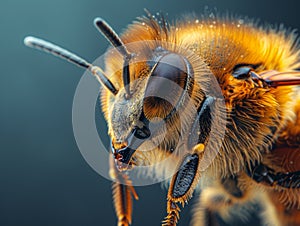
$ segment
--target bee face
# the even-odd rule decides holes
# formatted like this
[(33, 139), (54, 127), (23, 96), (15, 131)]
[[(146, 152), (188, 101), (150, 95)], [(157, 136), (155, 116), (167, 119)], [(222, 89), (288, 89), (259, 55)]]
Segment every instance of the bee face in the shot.
[[(144, 91), (144, 86), (135, 86), (135, 92), (132, 93), (130, 99), (126, 98), (126, 93), (124, 89), (121, 90), (115, 98), (112, 104), (110, 116), (111, 122), (111, 129), (110, 127), (111, 132), (114, 137), (115, 142), (120, 143), (125, 142), (127, 135), (132, 131), (135, 126), (139, 124), (139, 119), (141, 115), (142, 111)], [(141, 81), (139, 81), (139, 85), (141, 85)], [(144, 84), (147, 81), (143, 81)]]
[(186, 98), (190, 97), (193, 87), (193, 70), (189, 62), (184, 56), (168, 50), (162, 47), (160, 42), (159, 45), (146, 50), (140, 49), (134, 55), (141, 56), (140, 52), (147, 56), (147, 58), (140, 59), (129, 65), (131, 69), (130, 72), (134, 74), (136, 78), (131, 78), (130, 98), (126, 93), (125, 88), (121, 88), (117, 95), (109, 98), (111, 105), (111, 109), (108, 113), (109, 127), (110, 135), (112, 139), (112, 146), (116, 161), (119, 166), (124, 166), (124, 164), (128, 164), (135, 151), (140, 148), (142, 144), (152, 141), (158, 145), (160, 144), (154, 140), (163, 140), (162, 135), (165, 128), (165, 124), (175, 120), (180, 109)]

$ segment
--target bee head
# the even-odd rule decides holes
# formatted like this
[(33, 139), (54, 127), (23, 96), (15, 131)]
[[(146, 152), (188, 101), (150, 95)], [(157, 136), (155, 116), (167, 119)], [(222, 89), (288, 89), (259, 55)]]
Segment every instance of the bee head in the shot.
[[(201, 61), (195, 57), (191, 63), (191, 57), (184, 48), (179, 49), (171, 43), (161, 40), (146, 39), (140, 42), (132, 41), (126, 39), (126, 34), (123, 38), (125, 44), (121, 39), (105, 21), (100, 18), (96, 18), (94, 22), (95, 26), (104, 35), (114, 48), (110, 48), (106, 56), (106, 71), (92, 64), (71, 52), (54, 44), (38, 38), (32, 37), (27, 37), (24, 41), (27, 46), (32, 47), (47, 52), (64, 59), (91, 72), (96, 78), (105, 88), (102, 93), (102, 108), (107, 122), (112, 145), (112, 152), (120, 169), (124, 169), (128, 167), (136, 150), (144, 150), (141, 146), (146, 143), (150, 143), (159, 138), (163, 144), (158, 148), (172, 151), (175, 149), (173, 144), (178, 142), (180, 122), (177, 119), (178, 115), (183, 116), (185, 121), (191, 121), (192, 117), (186, 117), (182, 113), (182, 109), (187, 109), (187, 103), (191, 96), (194, 88), (194, 69), (191, 65)], [(152, 145), (153, 149), (158, 147), (159, 144), (157, 145)], [(190, 110), (186, 110), (183, 112), (190, 112)], [(168, 138), (163, 136), (167, 134)]]
[[(142, 145), (148, 142), (152, 143), (159, 135), (160, 137), (167, 124), (176, 117), (180, 108), (185, 101), (187, 95), (191, 93), (193, 82), (193, 71), (191, 65), (187, 59), (180, 54), (167, 50), (160, 46), (157, 46), (151, 52), (150, 57), (142, 62), (144, 69), (139, 66), (137, 73), (143, 73), (147, 72), (145, 76), (140, 74), (129, 84), (131, 88), (121, 87), (112, 104), (109, 120), (110, 118), (110, 135), (112, 138), (112, 149), (116, 162), (120, 169), (125, 168), (127, 169), (133, 155)], [(129, 68), (134, 67), (129, 61)]]

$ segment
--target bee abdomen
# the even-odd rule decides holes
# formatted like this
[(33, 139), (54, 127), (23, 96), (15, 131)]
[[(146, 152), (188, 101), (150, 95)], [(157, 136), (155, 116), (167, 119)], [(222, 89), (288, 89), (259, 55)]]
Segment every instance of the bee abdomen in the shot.
[(238, 185), (238, 178), (236, 176), (232, 175), (232, 176), (222, 179), (222, 183), (227, 192), (231, 194), (233, 196), (237, 198), (241, 198), (244, 194), (243, 193), (240, 189)]

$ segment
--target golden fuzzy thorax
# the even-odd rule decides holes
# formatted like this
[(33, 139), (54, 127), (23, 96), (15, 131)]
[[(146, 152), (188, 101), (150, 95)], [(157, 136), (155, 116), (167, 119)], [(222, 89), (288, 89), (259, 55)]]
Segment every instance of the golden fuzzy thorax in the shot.
[[(187, 50), (199, 56), (218, 81), (226, 104), (227, 120), (227, 127), (222, 147), (216, 158), (212, 163), (211, 168), (216, 176), (240, 172), (246, 165), (255, 160), (261, 160), (263, 154), (269, 151), (269, 147), (276, 139), (280, 131), (286, 124), (288, 120), (292, 121), (295, 116), (293, 110), (295, 103), (295, 95), (294, 88), (289, 86), (276, 88), (258, 87), (251, 81), (235, 79), (232, 75), (232, 71), (235, 65), (242, 64), (260, 65), (256, 70), (257, 73), (266, 70), (289, 71), (294, 70), (300, 66), (299, 57), (299, 52), (295, 43), (294, 34), (287, 32), (281, 28), (277, 29), (259, 27), (251, 21), (240, 19), (218, 18), (212, 18), (201, 21), (195, 18), (189, 18), (168, 26), (160, 25), (166, 22), (142, 17), (128, 27), (121, 37), (125, 44), (144, 41), (133, 46), (128, 50), (139, 55), (141, 59), (147, 60), (149, 51), (160, 46), (172, 52), (185, 55), (194, 70), (195, 83), (205, 83), (203, 72), (203, 65), (183, 50)], [(117, 89), (122, 89), (122, 74), (123, 59), (116, 51), (107, 55), (106, 66), (107, 74), (111, 75), (110, 80), (116, 85)], [(114, 141), (115, 135), (112, 126), (112, 114), (119, 115), (112, 111), (118, 99), (104, 89), (102, 97), (102, 104), (104, 113), (109, 125), (109, 133)], [(145, 63), (137, 63), (130, 66), (131, 80), (147, 77), (151, 71)], [(202, 99), (200, 89), (196, 87), (192, 90), (191, 98), (196, 100), (194, 105), (198, 106)], [(146, 158), (150, 163), (167, 154), (167, 150), (154, 150), (160, 157), (154, 157), (153, 153)], [(155, 103), (153, 109), (145, 113), (155, 115)], [(147, 44), (147, 40), (156, 41)], [(171, 122), (176, 124), (176, 118)], [(135, 106), (132, 101), (131, 106)], [(120, 124), (125, 123), (120, 120)], [(126, 130), (123, 135), (126, 136)]]

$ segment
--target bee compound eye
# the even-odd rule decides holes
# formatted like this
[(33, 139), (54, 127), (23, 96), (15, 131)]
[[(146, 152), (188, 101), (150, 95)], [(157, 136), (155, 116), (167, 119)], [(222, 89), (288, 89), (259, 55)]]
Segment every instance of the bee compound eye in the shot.
[(182, 56), (178, 54), (173, 53), (169, 53), (160, 58), (158, 62), (154, 66), (152, 73), (149, 78), (145, 92), (145, 95), (143, 109), (147, 118), (150, 119), (154, 117), (167, 118), (178, 106), (178, 104), (182, 99), (184, 95), (188, 90), (189, 87), (192, 82), (192, 72), (191, 67), (188, 61)]

